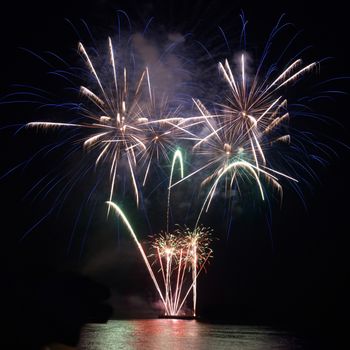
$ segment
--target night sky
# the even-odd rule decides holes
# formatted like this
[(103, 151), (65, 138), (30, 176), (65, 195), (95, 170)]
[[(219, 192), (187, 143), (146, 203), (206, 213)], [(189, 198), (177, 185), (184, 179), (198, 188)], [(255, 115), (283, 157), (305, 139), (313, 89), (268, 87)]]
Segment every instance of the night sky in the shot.
[[(345, 286), (349, 277), (349, 204), (348, 166), (349, 150), (340, 143), (349, 143), (348, 95), (340, 95), (312, 106), (316, 111), (334, 119), (329, 123), (298, 122), (297, 128), (311, 128), (335, 150), (327, 160), (328, 166), (313, 166), (319, 180), (301, 185), (304, 203), (293, 190), (286, 185), (282, 206), (274, 199), (269, 208), (254, 201), (239, 201), (233, 215), (231, 229), (227, 230), (227, 219), (213, 209), (202, 221), (214, 229), (219, 239), (214, 241), (214, 258), (199, 281), (198, 298), (199, 314), (208, 319), (237, 323), (270, 324), (308, 330), (337, 329), (343, 317), (350, 319), (346, 311), (348, 291)], [(19, 89), (12, 84), (29, 84), (50, 92), (59, 102), (66, 84), (47, 73), (53, 69), (28, 53), (26, 49), (41, 54), (51, 50), (71, 64), (78, 64), (77, 43), (79, 38), (65, 18), (75, 25), (83, 40), (90, 40), (82, 19), (88, 24), (96, 42), (117, 33), (116, 10), (125, 10), (136, 25), (142, 28), (150, 17), (154, 16), (154, 32), (191, 33), (213, 50), (222, 40), (216, 26), (223, 27), (230, 38), (238, 38), (240, 31), (239, 15), (242, 8), (248, 20), (247, 39), (252, 50), (259, 50), (281, 14), (286, 13), (285, 21), (293, 23), (296, 32), (302, 30), (297, 48), (312, 47), (305, 55), (315, 59), (328, 58), (313, 78), (313, 82), (349, 75), (350, 52), (348, 47), (349, 23), (346, 7), (342, 2), (286, 1), (276, 6), (273, 2), (232, 1), (226, 6), (224, 1), (154, 1), (139, 5), (134, 1), (62, 1), (57, 2), (15, 1), (2, 6), (0, 16), (1, 50), (0, 61), (0, 97)], [(72, 164), (61, 161), (71, 145), (67, 145), (18, 169), (0, 180), (2, 205), (1, 218), (1, 237), (2, 267), (4, 279), (40, 281), (72, 271), (85, 276), (110, 288), (115, 317), (142, 317), (156, 315), (154, 307), (155, 292), (133, 242), (112, 216), (106, 221), (105, 196), (107, 185), (102, 185), (101, 193), (95, 194), (91, 205), (82, 210), (79, 221), (75, 221), (85, 192), (94, 186), (97, 177), (90, 172), (81, 183), (84, 187), (75, 188), (59, 212), (53, 212), (22, 240), (23, 234), (49, 212), (58, 189), (36, 199), (36, 192), (27, 193), (36, 181), (47, 174), (56, 165), (61, 163), (61, 174), (67, 174)], [(25, 130), (15, 134), (18, 127), (1, 129), (1, 176), (18, 164), (28, 159), (44, 144), (59, 141), (60, 133), (51, 131), (47, 133)], [(45, 118), (45, 112), (32, 104), (0, 104), (1, 127)], [(135, 228), (143, 232), (143, 240), (151, 231), (143, 213), (134, 209), (132, 197), (127, 191), (123, 207), (128, 209)], [(164, 228), (164, 223), (159, 217), (162, 208), (146, 203), (153, 230)], [(3, 302), (17, 303), (28, 287), (25, 282), (21, 294), (11, 283)], [(341, 78), (328, 85), (331, 90), (349, 91), (349, 81)], [(56, 110), (54, 119), (64, 120), (66, 111)], [(182, 215), (178, 205), (173, 215)], [(70, 244), (72, 231), (75, 224), (74, 236)]]

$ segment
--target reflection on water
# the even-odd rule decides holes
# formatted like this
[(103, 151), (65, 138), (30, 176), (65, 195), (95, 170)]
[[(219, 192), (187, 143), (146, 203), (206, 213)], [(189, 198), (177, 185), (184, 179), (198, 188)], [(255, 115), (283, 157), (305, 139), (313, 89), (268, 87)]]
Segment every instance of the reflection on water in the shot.
[(181, 320), (149, 319), (147, 320), (112, 320), (105, 324), (89, 324), (83, 330), (79, 347), (80, 350), (115, 350), (119, 349), (128, 350), (138, 349), (147, 350), (182, 350), (186, 349), (201, 350), (221, 349), (244, 350), (291, 350), (304, 349), (301, 340), (292, 334), (276, 331), (270, 328), (262, 327), (244, 326), (222, 325), (204, 323), (193, 320)]

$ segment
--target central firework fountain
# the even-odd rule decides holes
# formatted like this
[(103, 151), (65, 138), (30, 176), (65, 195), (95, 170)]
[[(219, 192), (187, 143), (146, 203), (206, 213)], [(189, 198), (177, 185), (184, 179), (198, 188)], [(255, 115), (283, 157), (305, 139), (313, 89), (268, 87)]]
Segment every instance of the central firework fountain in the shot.
[[(158, 235), (152, 239), (152, 246), (155, 265), (159, 266), (159, 272), (161, 275), (164, 288), (165, 298), (165, 308), (164, 317), (170, 318), (175, 317), (181, 318), (186, 317), (196, 318), (197, 284), (197, 278), (207, 262), (212, 256), (212, 251), (210, 247), (211, 237), (211, 230), (204, 227), (198, 227), (193, 230), (186, 228), (183, 229), (179, 228), (172, 234), (167, 233)], [(182, 310), (184, 304), (191, 292), (193, 296), (192, 312), (191, 316)]]
[[(163, 318), (192, 319), (197, 317), (196, 311), (197, 297), (197, 280), (199, 275), (212, 255), (212, 250), (210, 247), (212, 230), (197, 224), (193, 230), (189, 229), (191, 228), (178, 226), (173, 232), (169, 233), (169, 217), (171, 190), (175, 164), (179, 161), (181, 178), (184, 178), (182, 153), (177, 149), (174, 154), (172, 164), (169, 182), (167, 202), (166, 221), (167, 230), (157, 235), (151, 236), (148, 245), (148, 250), (145, 251), (127, 218), (118, 205), (110, 201), (107, 202), (116, 212), (122, 219), (137, 245), (137, 246), (164, 307), (164, 312), (158, 317)], [(189, 309), (185, 303), (192, 293), (192, 305), (191, 312), (184, 311), (185, 305), (187, 310)]]
[[(118, 205), (112, 202), (107, 202), (116, 212), (120, 216), (134, 240), (137, 246), (160, 298), (164, 307), (164, 313), (159, 317), (166, 318), (196, 318), (197, 284), (197, 280), (199, 275), (212, 255), (212, 250), (210, 247), (212, 230), (201, 226), (196, 227), (193, 231), (187, 228), (178, 228), (172, 234), (166, 233), (162, 233), (157, 236), (153, 237), (151, 241), (152, 252), (148, 257), (127, 218)], [(182, 310), (191, 292), (193, 297), (192, 312), (190, 315)], [(154, 263), (150, 262), (149, 257), (153, 257)], [(161, 275), (161, 278), (157, 278), (157, 276)]]

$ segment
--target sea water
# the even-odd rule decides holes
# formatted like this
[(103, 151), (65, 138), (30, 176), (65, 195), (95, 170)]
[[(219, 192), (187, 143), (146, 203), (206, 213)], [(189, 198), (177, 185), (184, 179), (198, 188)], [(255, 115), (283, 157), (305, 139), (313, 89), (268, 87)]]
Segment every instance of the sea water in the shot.
[(275, 330), (271, 328), (266, 327), (213, 324), (191, 320), (151, 319), (144, 320), (112, 320), (105, 324), (87, 324), (82, 331), (79, 350), (131, 350), (135, 349), (146, 350), (219, 350), (223, 349), (242, 350), (286, 350), (307, 349), (303, 339), (292, 333), (288, 332)]

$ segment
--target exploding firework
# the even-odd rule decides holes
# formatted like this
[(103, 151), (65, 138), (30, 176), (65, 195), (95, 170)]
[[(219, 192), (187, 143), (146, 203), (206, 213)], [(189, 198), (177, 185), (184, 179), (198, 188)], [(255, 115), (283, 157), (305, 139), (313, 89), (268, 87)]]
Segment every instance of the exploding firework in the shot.
[(291, 136), (288, 132), (287, 123), (289, 116), (287, 105), (287, 99), (282, 92), (282, 88), (297, 80), (305, 73), (316, 67), (317, 63), (314, 62), (304, 66), (301, 59), (296, 59), (272, 79), (269, 72), (268, 77), (260, 77), (260, 66), (252, 79), (247, 79), (245, 54), (241, 54), (240, 61), (240, 73), (235, 75), (230, 66), (228, 60), (218, 64), (218, 69), (228, 87), (223, 91), (224, 103), (216, 103), (215, 112), (210, 112), (200, 100), (193, 99), (194, 104), (199, 112), (202, 123), (201, 135), (192, 148), (193, 153), (200, 159), (199, 167), (187, 176), (172, 185), (174, 186), (198, 173), (207, 173), (201, 183), (201, 187), (210, 186), (198, 217), (197, 225), (203, 212), (208, 210), (218, 187), (220, 183), (224, 183), (225, 192), (231, 192), (234, 187), (239, 189), (239, 182), (252, 178), (258, 187), (262, 201), (265, 197), (262, 179), (270, 183), (282, 194), (282, 187), (278, 180), (282, 177), (297, 183), (297, 179), (270, 165), (269, 158), (269, 151), (279, 143), (290, 144)]
[(83, 44), (79, 42), (78, 49), (96, 86), (95, 90), (84, 86), (80, 87), (81, 95), (90, 102), (79, 109), (85, 120), (78, 123), (74, 123), (39, 121), (28, 123), (27, 127), (48, 128), (75, 128), (87, 131), (88, 135), (80, 141), (88, 151), (93, 151), (96, 156), (95, 165), (102, 163), (109, 166), (110, 183), (109, 200), (113, 197), (118, 175), (125, 173), (125, 168), (127, 168), (134, 192), (137, 207), (139, 203), (139, 183), (137, 176), (142, 173), (142, 185), (145, 185), (153, 162), (158, 162), (162, 159), (169, 160), (168, 154), (175, 150), (177, 142), (182, 139), (193, 138), (194, 136), (188, 129), (190, 124), (180, 116), (181, 104), (172, 109), (169, 105), (167, 96), (158, 97), (152, 88), (149, 70), (147, 66), (140, 72), (139, 77), (135, 80), (136, 72), (131, 72), (124, 66), (120, 65), (121, 58), (118, 57), (111, 38), (108, 38), (108, 68), (108, 77), (112, 76), (113, 83), (103, 80)]

